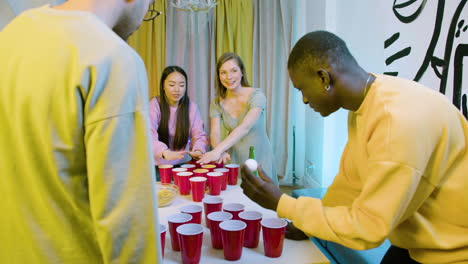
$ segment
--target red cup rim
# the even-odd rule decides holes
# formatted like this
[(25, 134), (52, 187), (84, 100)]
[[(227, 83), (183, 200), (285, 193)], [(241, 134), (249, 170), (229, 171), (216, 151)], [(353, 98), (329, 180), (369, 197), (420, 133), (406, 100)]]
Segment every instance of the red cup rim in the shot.
[(212, 221), (222, 221), (231, 220), (233, 216), (231, 213), (220, 211), (216, 211), (218, 212), (212, 212), (207, 215), (207, 218)]
[(207, 181), (207, 178), (206, 177), (196, 176), (198, 177), (194, 177), (190, 178), (190, 181), (195, 182), (200, 182)]
[(172, 171), (179, 172), (184, 172), (188, 170), (187, 168), (173, 168)]
[(168, 168), (173, 168), (173, 165), (158, 165), (158, 168), (163, 168), (161, 169)]
[(243, 204), (237, 203), (227, 203), (229, 204), (224, 204), (223, 207), (224, 210), (233, 211), (241, 211), (245, 209), (245, 206)]
[(261, 225), (265, 227), (275, 229), (279, 228), (283, 228), (287, 226), (287, 221), (281, 218), (266, 218), (261, 221)]
[(213, 170), (215, 171), (213, 172), (221, 172), (221, 173), (225, 172), (229, 172), (229, 169), (225, 168), (217, 168)]
[(169, 215), (167, 218), (168, 222), (173, 223), (182, 223), (187, 222), (192, 220), (193, 216), (189, 214), (183, 213), (177, 213), (175, 214)]
[(180, 168), (193, 168), (197, 166), (194, 164), (184, 164), (180, 166), (182, 167)]
[(222, 229), (228, 231), (239, 231), (245, 229), (247, 226), (245, 222), (238, 220), (228, 220), (221, 222), (219, 226)]
[(203, 233), (203, 226), (199, 224), (189, 223), (188, 224), (184, 224), (176, 228), (176, 231), (178, 234), (190, 236), (191, 235), (197, 235), (201, 233)]
[(201, 212), (203, 210), (202, 206), (198, 205), (193, 205), (194, 204), (190, 205), (186, 205), (180, 208), (180, 209), (182, 212), (183, 213), (194, 213)]
[(207, 173), (207, 177), (208, 176), (216, 177), (223, 176), (223, 173), (219, 172), (211, 172)]
[(257, 220), (262, 219), (262, 214), (260, 212), (256, 211), (244, 211), (238, 214), (239, 218), (246, 220)]
[(201, 168), (216, 168), (216, 165), (212, 164), (204, 164), (206, 165), (202, 165)]
[(223, 202), (223, 198), (214, 196), (205, 196), (202, 200), (203, 203), (212, 204), (216, 204), (221, 203)]
[(207, 169), (196, 169), (192, 171), (195, 173), (206, 173), (210, 171)]
[(180, 176), (191, 176), (194, 174), (191, 172), (185, 171), (183, 172), (179, 172), (175, 175)]
[(238, 164), (228, 164), (224, 166), (227, 168), (238, 168), (241, 166)]

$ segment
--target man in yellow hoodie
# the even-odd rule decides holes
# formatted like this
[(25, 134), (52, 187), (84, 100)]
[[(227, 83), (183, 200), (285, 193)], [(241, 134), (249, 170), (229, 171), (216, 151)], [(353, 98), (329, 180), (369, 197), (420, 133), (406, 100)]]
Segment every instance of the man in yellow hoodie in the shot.
[(153, 0), (70, 0), (56, 7), (45, 6), (25, 11), (16, 18), (0, 32), (0, 213), (0, 263), (78, 263), (156, 263), (161, 260), (158, 253), (157, 211), (148, 112), (148, 92), (146, 72), (141, 58), (124, 41), (135, 31), (147, 13), (148, 19), (158, 13), (147, 11)]
[(325, 117), (341, 108), (349, 110), (348, 125), (348, 141), (341, 159), (339, 172), (322, 200), (308, 197), (293, 198), (280, 192), (260, 169), (260, 178), (255, 177), (244, 167), (242, 171), (242, 187), (247, 195), (264, 207), (275, 210), (280, 217), (291, 219), (296, 227), (309, 236), (335, 242), (351, 248), (361, 250), (376, 247), (388, 238), (392, 244), (381, 263), (468, 263), (468, 123), (460, 111), (447, 100), (445, 96), (418, 83), (400, 78), (369, 73), (360, 67), (348, 50), (343, 40), (331, 33), (324, 31), (310, 32), (300, 39), (291, 52), (288, 63), (290, 77), (296, 89), (302, 92), (304, 102)]

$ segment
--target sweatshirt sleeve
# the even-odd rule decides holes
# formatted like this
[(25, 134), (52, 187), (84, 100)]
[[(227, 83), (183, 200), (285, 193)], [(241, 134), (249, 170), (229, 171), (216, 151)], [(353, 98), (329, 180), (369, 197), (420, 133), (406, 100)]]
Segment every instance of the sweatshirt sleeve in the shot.
[(344, 171), (344, 157), (346, 157), (348, 153), (349, 148), (347, 143), (344, 149), (343, 154), (341, 159), (338, 173), (335, 177), (336, 180), (328, 187), (326, 193), (322, 199), (322, 203), (326, 206), (346, 205), (350, 206), (355, 199), (360, 193), (360, 189), (353, 182), (353, 180), (348, 178)]
[[(340, 170), (323, 201), (308, 197), (300, 197), (296, 199), (286, 196), (282, 196), (277, 209), (279, 216), (291, 219), (296, 226), (311, 236), (338, 243), (347, 247), (359, 250), (373, 248), (379, 245), (387, 238), (394, 228), (414, 214), (428, 196), (433, 188), (418, 188), (423, 185), (431, 186), (427, 179), (422, 176), (421, 168), (431, 151), (423, 151), (420, 135), (407, 131), (421, 131), (414, 127), (419, 123), (398, 118), (384, 110), (382, 114), (374, 117), (365, 124), (361, 124), (360, 128), (366, 128), (362, 133), (364, 141), (356, 140), (349, 142), (342, 158)], [(354, 148), (348, 148), (351, 142)]]
[(196, 104), (191, 102), (190, 108), (191, 118), (191, 132), (190, 130), (192, 147), (191, 149), (192, 151), (199, 150), (203, 153), (205, 153), (207, 149), (208, 143), (207, 137), (204, 128), (203, 119), (202, 121), (201, 115), (198, 108)]
[(361, 250), (373, 248), (381, 244), (389, 234), (392, 228), (400, 222), (406, 207), (412, 199), (421, 176), (419, 172), (410, 167), (394, 162), (376, 162), (369, 165), (370, 172), (373, 176), (365, 185), (360, 195), (348, 206), (344, 205), (331, 207), (324, 206), (321, 200), (308, 197), (301, 197), (295, 199), (283, 194), (280, 200), (277, 210), (279, 216), (291, 219), (297, 227), (309, 235), (338, 243), (351, 248)]
[[(158, 263), (157, 199), (154, 181), (154, 167), (150, 165), (152, 161), (148, 108), (147, 81), (143, 63), (136, 55), (134, 60), (125, 60), (126, 53), (122, 52), (119, 57), (112, 59), (112, 63), (105, 62), (89, 67), (89, 80), (95, 80), (85, 87), (88, 92), (85, 105), (85, 132), (87, 183), (90, 210), (97, 242), (99, 245), (103, 263)], [(121, 75), (119, 70), (124, 69), (130, 73)]]
[(168, 149), (168, 147), (164, 142), (160, 141), (159, 140), (158, 131), (159, 123), (161, 118), (160, 107), (157, 98), (153, 98), (150, 102), (149, 110), (150, 120), (152, 145), (153, 149), (154, 161), (155, 162), (158, 160), (162, 159), (162, 152), (167, 149)]

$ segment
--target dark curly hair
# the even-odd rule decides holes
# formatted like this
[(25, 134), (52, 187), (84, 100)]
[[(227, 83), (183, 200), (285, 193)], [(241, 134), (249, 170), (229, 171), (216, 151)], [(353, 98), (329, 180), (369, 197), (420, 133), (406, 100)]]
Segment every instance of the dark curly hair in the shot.
[(288, 59), (288, 70), (304, 69), (316, 67), (325, 67), (329, 65), (336, 69), (341, 69), (350, 63), (357, 63), (353, 56), (351, 54), (343, 40), (331, 32), (325, 31), (314, 31), (307, 34), (300, 38), (293, 48)]

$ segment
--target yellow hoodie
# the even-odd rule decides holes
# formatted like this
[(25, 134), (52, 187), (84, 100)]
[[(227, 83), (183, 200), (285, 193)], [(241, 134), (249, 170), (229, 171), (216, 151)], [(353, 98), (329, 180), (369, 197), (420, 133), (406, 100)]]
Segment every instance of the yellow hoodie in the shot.
[(148, 100), (146, 72), (142, 61), (136, 53), (108, 27), (91, 13), (79, 11), (65, 11), (44, 7), (27, 11), (12, 21), (0, 34), (0, 263), (88, 264), (109, 263), (158, 263), (156, 203), (148, 113)]
[(292, 198), (286, 195), (281, 197), (277, 210), (279, 216), (291, 219), (296, 226), (311, 236), (335, 242), (351, 248), (362, 250), (376, 247), (387, 238), (396, 246), (408, 249), (412, 258), (423, 263), (460, 263), (468, 261), (468, 123), (461, 113), (443, 95), (415, 82), (385, 75), (378, 75), (357, 112), (349, 112), (348, 125), (348, 141), (341, 159), (339, 172), (322, 200), (308, 197)]

